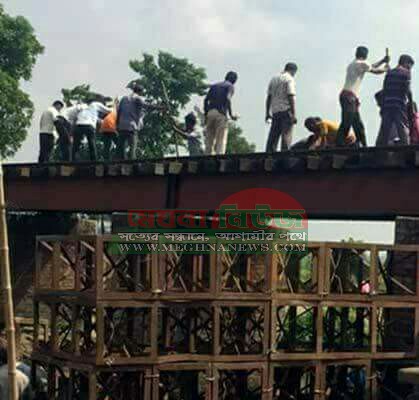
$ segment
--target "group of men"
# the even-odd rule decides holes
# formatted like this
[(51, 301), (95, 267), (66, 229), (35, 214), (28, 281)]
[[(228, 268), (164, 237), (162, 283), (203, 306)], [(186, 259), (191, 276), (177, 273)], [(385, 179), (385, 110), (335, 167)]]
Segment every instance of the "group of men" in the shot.
[(281, 137), (281, 150), (296, 149), (315, 149), (339, 146), (346, 146), (367, 147), (365, 129), (360, 112), (360, 92), (361, 84), (366, 73), (379, 74), (386, 74), (384, 81), (383, 89), (375, 96), (379, 107), (382, 120), (376, 144), (380, 146), (399, 144), (417, 143), (419, 136), (418, 121), (410, 89), (411, 71), (414, 64), (413, 58), (408, 55), (401, 55), (397, 67), (390, 69), (389, 65), (390, 59), (388, 55), (372, 65), (367, 62), (368, 51), (366, 47), (361, 46), (356, 49), (355, 58), (347, 67), (345, 83), (339, 97), (342, 113), (340, 125), (332, 121), (325, 120), (319, 117), (310, 117), (305, 120), (305, 127), (311, 132), (311, 136), (291, 146), (293, 129), (297, 122), (296, 111), (296, 101), (295, 76), (297, 72), (297, 66), (294, 62), (286, 64), (284, 71), (272, 79), (269, 85), (266, 102), (266, 121), (272, 121), (266, 148), (267, 153), (275, 152)]
[(110, 100), (98, 95), (91, 96), (86, 103), (72, 105), (66, 108), (61, 100), (55, 101), (52, 106), (42, 113), (40, 123), (40, 148), (39, 163), (50, 162), (55, 144), (59, 144), (60, 160), (68, 162), (72, 160), (76, 161), (83, 139), (87, 139), (90, 158), (93, 161), (97, 160), (96, 137), (98, 132), (103, 136), (104, 150), (104, 158), (110, 160), (112, 145), (116, 148), (118, 159), (135, 158), (138, 133), (143, 128), (143, 119), (146, 112), (154, 110), (162, 110), (163, 106), (150, 104), (143, 100), (141, 86), (134, 82), (130, 86), (132, 93), (115, 101), (113, 105), (105, 104)]
[[(63, 102), (58, 100), (50, 107), (42, 113), (40, 121), (40, 144), (39, 163), (50, 162), (56, 143), (58, 147), (60, 160), (65, 162), (76, 161), (83, 139), (87, 139), (90, 158), (93, 161), (97, 160), (96, 137), (102, 136), (104, 147), (104, 160), (110, 160), (112, 146), (116, 151), (116, 158), (120, 160), (135, 159), (137, 147), (138, 138), (144, 125), (144, 116), (151, 111), (163, 112), (168, 108), (164, 105), (147, 103), (143, 98), (143, 88), (136, 82), (132, 82), (128, 87), (132, 90), (131, 94), (115, 101), (113, 105), (105, 104), (110, 100), (99, 96), (93, 96), (84, 104), (76, 104), (65, 108)], [(233, 119), (238, 118), (232, 113), (231, 101), (237, 76), (236, 72), (229, 72), (224, 81), (211, 86), (205, 99), (205, 150), (202, 135), (197, 129), (197, 116), (193, 113), (186, 114), (184, 126), (180, 126), (174, 120), (170, 119), (173, 132), (186, 140), (188, 150), (191, 157), (206, 154), (225, 154), (227, 144), (228, 116)]]
[[(267, 153), (276, 152), (281, 138), (281, 152), (291, 148), (312, 149), (339, 146), (366, 147), (367, 143), (365, 129), (360, 112), (360, 87), (366, 73), (385, 74), (383, 89), (375, 95), (382, 119), (376, 145), (408, 144), (419, 140), (419, 118), (415, 118), (414, 105), (410, 89), (411, 73), (414, 61), (410, 55), (402, 55), (397, 66), (391, 70), (389, 66), (390, 59), (388, 55), (374, 64), (368, 62), (368, 48), (361, 46), (356, 49), (355, 58), (347, 67), (345, 83), (339, 97), (342, 113), (340, 124), (317, 117), (308, 117), (304, 124), (311, 136), (292, 145), (293, 129), (297, 122), (295, 77), (298, 70), (297, 64), (291, 62), (287, 63), (283, 72), (273, 77), (269, 84), (266, 101), (266, 122), (271, 122), (266, 148)], [(40, 149), (39, 162), (49, 162), (57, 136), (61, 159), (65, 161), (76, 160), (83, 139), (87, 138), (91, 161), (97, 159), (96, 142), (97, 131), (103, 136), (105, 161), (110, 159), (112, 145), (116, 148), (117, 159), (136, 159), (137, 140), (144, 125), (143, 121), (146, 113), (151, 111), (164, 112), (167, 108), (163, 105), (147, 103), (143, 98), (143, 88), (135, 82), (128, 86), (133, 90), (131, 94), (115, 101), (113, 106), (105, 105), (105, 99), (94, 97), (85, 104), (78, 104), (65, 108), (63, 102), (57, 101), (42, 114), (40, 125)], [(224, 80), (210, 86), (204, 101), (204, 130), (202, 135), (197, 128), (197, 119), (194, 113), (189, 113), (185, 118), (185, 122), (182, 127), (171, 119), (172, 131), (186, 140), (190, 156), (225, 154), (228, 140), (228, 119), (235, 120), (239, 117), (232, 112), (232, 99), (238, 76), (236, 72), (229, 71)], [(417, 140), (411, 137), (416, 128)]]

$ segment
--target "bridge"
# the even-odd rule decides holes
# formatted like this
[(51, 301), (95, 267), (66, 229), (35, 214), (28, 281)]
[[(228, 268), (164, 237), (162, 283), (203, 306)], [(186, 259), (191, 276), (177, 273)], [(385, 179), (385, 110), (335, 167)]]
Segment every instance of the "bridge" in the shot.
[(102, 163), (52, 164), (8, 164), (4, 166), (5, 173), (7, 206), (10, 211), (45, 211), (105, 213), (135, 209), (177, 208), (215, 210), (222, 201), (230, 195), (241, 190), (259, 187), (267, 187), (285, 192), (297, 199), (304, 206), (310, 219), (386, 219), (391, 220), (400, 215), (419, 216), (419, 210), (419, 146), (395, 146), (357, 150), (341, 149), (314, 151), (292, 151), (270, 155), (263, 153), (236, 155), (170, 158), (155, 160)]

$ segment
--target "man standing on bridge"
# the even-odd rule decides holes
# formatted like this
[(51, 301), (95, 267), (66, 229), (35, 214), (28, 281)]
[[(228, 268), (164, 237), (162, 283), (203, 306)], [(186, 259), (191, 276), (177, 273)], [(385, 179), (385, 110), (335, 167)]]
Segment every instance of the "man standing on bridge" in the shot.
[(283, 72), (277, 76), (273, 77), (269, 84), (266, 102), (266, 122), (272, 121), (267, 143), (266, 148), (266, 153), (271, 153), (276, 152), (278, 144), (279, 138), (282, 137), (281, 142), (281, 151), (289, 150), (292, 140), (293, 126), (297, 123), (295, 97), (296, 95), (295, 82), (294, 78), (297, 72), (297, 65), (294, 63), (287, 63)]
[(360, 100), (359, 102), (360, 87), (366, 71), (375, 74), (382, 74), (386, 72), (389, 67), (380, 68), (383, 64), (388, 64), (389, 58), (387, 55), (375, 64), (371, 65), (367, 62), (368, 52), (368, 48), (361, 46), (356, 49), (356, 56), (355, 60), (351, 62), (347, 68), (345, 84), (340, 96), (340, 101), (342, 112), (342, 117), (337, 138), (337, 145), (342, 146), (344, 145), (351, 128), (353, 128), (359, 144), (365, 147), (367, 146), (365, 132), (365, 128), (359, 112)]
[(57, 118), (56, 124), (56, 128), (59, 136), (58, 143), (61, 155), (61, 160), (67, 162), (71, 161), (71, 137), (79, 112), (88, 106), (84, 104), (75, 104), (77, 105), (72, 105), (61, 110)]
[(96, 129), (99, 117), (106, 115), (113, 110), (109, 108), (102, 103), (103, 99), (101, 96), (92, 96), (87, 103), (87, 107), (83, 109), (78, 113), (75, 130), (74, 131), (74, 140), (72, 154), (73, 161), (76, 161), (76, 156), (79, 150), (81, 144), (85, 136), (87, 138), (91, 162), (97, 160), (96, 143)]
[(238, 78), (238, 73), (231, 71), (227, 73), (224, 81), (211, 85), (204, 101), (204, 111), (206, 123), (206, 153), (212, 155), (217, 154), (225, 154), (227, 146), (228, 132), (228, 115), (234, 122), (238, 118), (232, 111), (232, 107), (231, 100), (234, 94), (234, 86)]
[(40, 144), (39, 163), (49, 162), (55, 144), (55, 140), (57, 137), (56, 125), (58, 117), (60, 111), (64, 105), (62, 101), (58, 100), (53, 103), (53, 105), (43, 112), (41, 116), (40, 123)]
[(411, 70), (414, 64), (413, 58), (408, 55), (401, 55), (398, 66), (387, 73), (384, 82), (384, 87), (381, 96), (381, 110), (382, 122), (376, 144), (378, 146), (389, 145), (393, 137), (393, 126), (397, 133), (400, 144), (404, 145), (408, 144), (409, 126), (409, 117), (408, 106), (412, 104), (412, 96), (410, 87), (411, 75)]
[(117, 126), (118, 138), (117, 153), (118, 159), (125, 160), (127, 155), (127, 146), (129, 146), (129, 159), (134, 160), (136, 157), (136, 151), (139, 131), (140, 132), (144, 125), (143, 120), (147, 111), (162, 110), (165, 108), (160, 105), (155, 105), (147, 103), (142, 97), (143, 93), (143, 89), (138, 82), (133, 81), (127, 86), (133, 91), (130, 95), (122, 97), (117, 108)]

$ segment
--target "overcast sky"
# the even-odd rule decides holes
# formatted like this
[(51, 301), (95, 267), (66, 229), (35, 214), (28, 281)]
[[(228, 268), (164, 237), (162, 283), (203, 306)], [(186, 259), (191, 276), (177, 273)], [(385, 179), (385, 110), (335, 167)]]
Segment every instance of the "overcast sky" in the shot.
[[(299, 120), (295, 140), (306, 136), (301, 123), (307, 116), (318, 115), (328, 119), (339, 120), (338, 95), (343, 83), (346, 66), (352, 60), (355, 47), (362, 44), (370, 47), (370, 60), (375, 61), (383, 56), (388, 46), (394, 63), (401, 53), (407, 52), (417, 59), (419, 1), (403, 0), (352, 0), (348, 2), (332, 0), (296, 0), (292, 2), (279, 0), (121, 0), (117, 2), (106, 0), (31, 0), (1, 0), (9, 14), (26, 16), (34, 27), (41, 43), (45, 46), (45, 52), (39, 59), (34, 70), (32, 80), (24, 85), (35, 104), (34, 122), (26, 140), (13, 161), (35, 161), (38, 153), (38, 123), (40, 112), (59, 96), (61, 88), (88, 82), (94, 90), (116, 96), (124, 93), (125, 84), (135, 76), (128, 66), (128, 61), (140, 57), (143, 52), (155, 53), (161, 48), (205, 68), (210, 82), (220, 80), (230, 68), (239, 72), (239, 79), (233, 103), (234, 108), (241, 116), (240, 123), (248, 139), (256, 143), (258, 152), (263, 150), (267, 134), (267, 127), (264, 122), (264, 105), (266, 88), (271, 77), (283, 69), (285, 62), (294, 61), (300, 66), (297, 77), (297, 112)], [(369, 144), (374, 142), (378, 128), (379, 118), (373, 97), (382, 84), (382, 77), (371, 75), (365, 78), (361, 93), (362, 113), (367, 127)], [(415, 76), (412, 86), (416, 94)]]

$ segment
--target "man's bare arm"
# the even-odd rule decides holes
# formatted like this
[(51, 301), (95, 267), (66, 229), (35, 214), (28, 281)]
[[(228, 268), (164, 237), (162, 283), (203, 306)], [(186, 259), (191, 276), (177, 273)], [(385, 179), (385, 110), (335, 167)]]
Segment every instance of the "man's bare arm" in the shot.
[[(380, 60), (373, 64), (372, 64), (371, 68), (369, 72), (370, 72), (374, 74), (382, 74), (388, 71), (389, 67), (388, 64), (390, 60), (389, 56), (385, 56), (384, 58)], [(384, 67), (381, 66), (384, 65)]]
[(205, 95), (204, 104), (204, 116), (206, 116), (209, 110), (209, 99), (208, 94), (206, 97)]
[(166, 106), (163, 104), (157, 104), (147, 103), (145, 102), (141, 105), (144, 106), (147, 110), (152, 111), (161, 111), (166, 109)]
[(373, 69), (373, 66), (369, 72), (373, 74), (379, 75), (387, 72), (388, 71), (388, 67), (374, 68)]
[(187, 134), (178, 126), (174, 123), (173, 122), (172, 127), (175, 132), (176, 133), (180, 135), (184, 138), (186, 139), (188, 138), (188, 134)]
[(292, 116), (294, 125), (295, 124), (297, 123), (296, 114), (296, 96), (294, 95), (289, 95), (288, 97), (290, 105), (290, 109)]
[(233, 121), (235, 121), (237, 120), (237, 116), (234, 114), (233, 113), (232, 108), (232, 104), (231, 99), (228, 99), (227, 102), (227, 110), (228, 114)]

